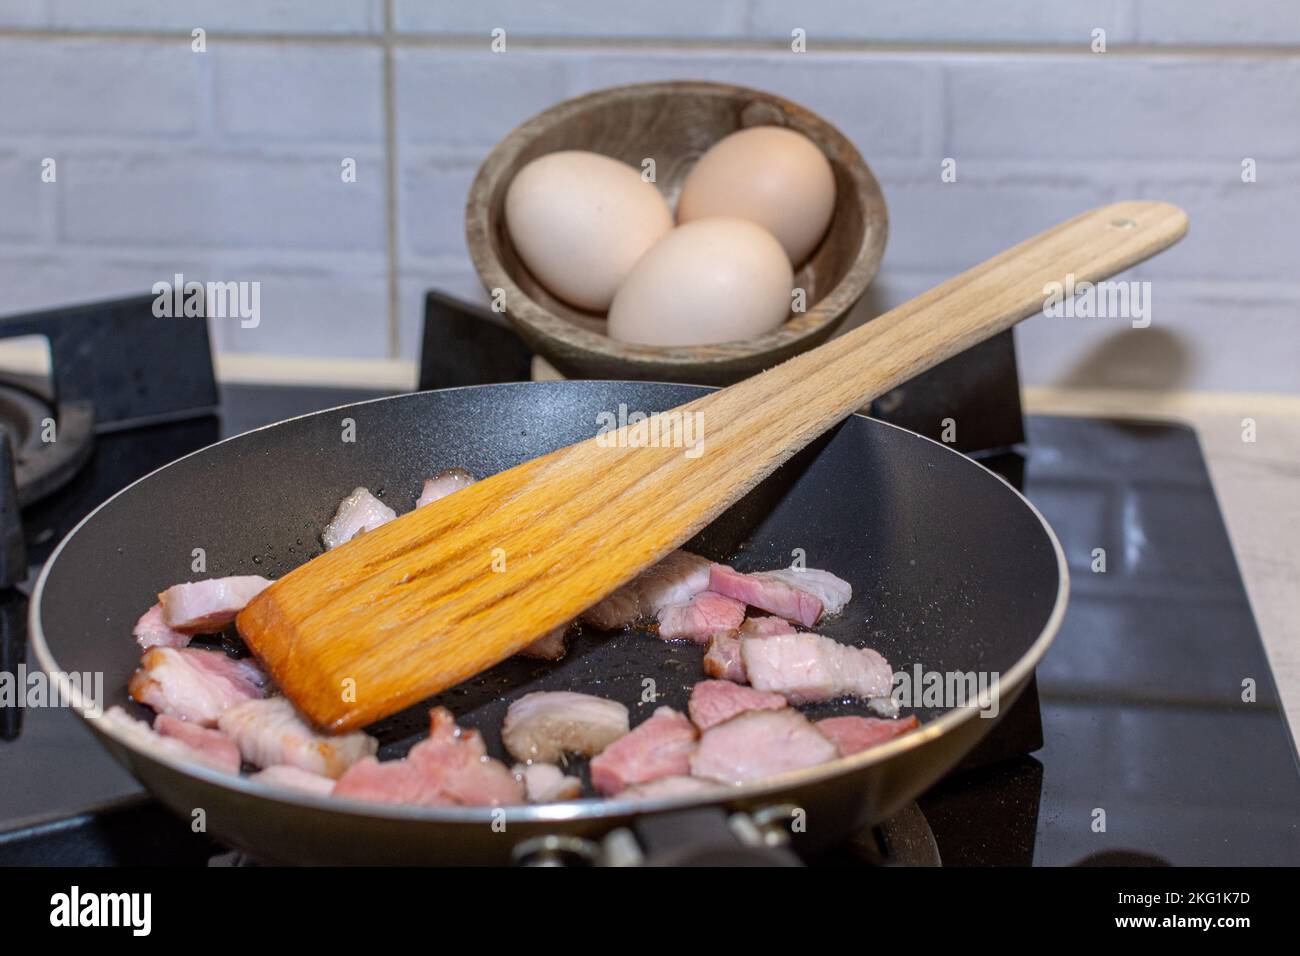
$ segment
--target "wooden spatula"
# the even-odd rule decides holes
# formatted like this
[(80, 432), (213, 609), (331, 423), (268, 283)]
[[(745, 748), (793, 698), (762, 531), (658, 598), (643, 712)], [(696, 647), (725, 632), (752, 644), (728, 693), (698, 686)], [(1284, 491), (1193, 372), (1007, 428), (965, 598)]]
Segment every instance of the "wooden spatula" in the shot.
[(636, 447), (616, 433), (573, 445), (506, 471), (417, 510), (301, 566), (264, 591), (238, 617), (238, 630), (292, 701), (317, 724), (339, 733), (363, 726), (468, 678), (513, 654), (548, 630), (568, 621), (689, 538), (814, 438), (870, 400), (1042, 309), (1049, 282), (1098, 282), (1176, 243), (1188, 228), (1185, 213), (1166, 203), (1133, 201), (1095, 209), (1011, 249), (851, 332), (745, 381), (682, 406), (681, 411), (702, 414), (702, 448)]

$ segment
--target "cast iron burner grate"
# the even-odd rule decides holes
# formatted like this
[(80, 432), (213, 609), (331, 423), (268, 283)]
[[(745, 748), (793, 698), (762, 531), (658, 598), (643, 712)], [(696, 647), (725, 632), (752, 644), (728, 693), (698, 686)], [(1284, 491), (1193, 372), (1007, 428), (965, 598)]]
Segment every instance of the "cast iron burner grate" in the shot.
[(51, 364), (48, 382), (28, 376), (0, 375), (0, 443), (7, 446), (0, 458), (0, 587), (12, 587), (27, 575), (19, 511), (63, 488), (91, 456), (95, 434), (211, 414), (219, 404), (205, 318), (172, 319), (153, 316), (153, 296), (143, 296), (0, 318), (0, 338), (39, 336), (47, 342)]
[(42, 382), (13, 375), (0, 375), (0, 430), (9, 446), (12, 459), (13, 491), (20, 509), (52, 493), (65, 484), (90, 454), (93, 441), (93, 412), (85, 403), (65, 403), (59, 407)]

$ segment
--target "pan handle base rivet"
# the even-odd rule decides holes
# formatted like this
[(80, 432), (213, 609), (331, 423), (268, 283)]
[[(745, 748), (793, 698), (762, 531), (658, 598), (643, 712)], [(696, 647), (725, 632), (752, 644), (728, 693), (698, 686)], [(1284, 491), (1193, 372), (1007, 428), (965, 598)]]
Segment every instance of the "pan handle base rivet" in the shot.
[(577, 837), (561, 835), (545, 835), (523, 841), (513, 848), (511, 858), (514, 865), (529, 867), (593, 866), (600, 860), (600, 847), (592, 841)]

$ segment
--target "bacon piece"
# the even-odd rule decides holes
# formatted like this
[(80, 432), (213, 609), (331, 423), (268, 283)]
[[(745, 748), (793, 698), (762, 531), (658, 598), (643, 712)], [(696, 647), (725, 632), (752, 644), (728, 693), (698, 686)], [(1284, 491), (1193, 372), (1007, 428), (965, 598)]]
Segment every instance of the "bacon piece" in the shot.
[(834, 717), (817, 721), (815, 726), (835, 744), (841, 756), (848, 756), (878, 745), (918, 727), (920, 722), (913, 714), (905, 718), (892, 720), (855, 716)]
[(199, 755), (200, 761), (215, 769), (238, 774), (241, 764), (240, 752), (234, 742), (222, 732), (192, 723), (164, 714), (160, 714), (155, 717), (153, 729), (164, 738), (173, 738), (189, 747)]
[(676, 550), (626, 584), (622, 586), (580, 616), (582, 621), (603, 630), (612, 630), (631, 625), (642, 619), (656, 616), (661, 609), (669, 605), (686, 603), (697, 594), (709, 588), (709, 570), (712, 564), (709, 560), (686, 551)]
[(508, 752), (518, 761), (556, 762), (566, 753), (594, 756), (629, 731), (628, 709), (619, 702), (591, 695), (569, 692), (533, 692), (520, 697), (509, 705), (502, 729), (502, 740)]
[(839, 754), (834, 744), (798, 711), (787, 708), (781, 710), (747, 711), (704, 732), (691, 762), (691, 775), (730, 784), (742, 784), (760, 780), (782, 773), (813, 766), (838, 758)]
[(823, 607), (822, 618), (840, 613), (852, 598), (852, 586), (846, 581), (827, 571), (813, 568), (791, 568), (760, 572), (759, 576), (766, 581), (778, 581), (798, 590), (811, 594), (820, 601)]
[(331, 792), (331, 796), (376, 802), (426, 806), (449, 805), (455, 803), (442, 788), (438, 778), (427, 773), (418, 765), (407, 759), (380, 762), (374, 757), (365, 757), (349, 768), (335, 783)]
[(263, 697), (268, 679), (253, 659), (236, 660), (219, 651), (185, 648), (153, 647), (143, 655), (140, 668), (132, 677), (128, 686), (130, 697), (158, 712), (206, 726), (215, 726), (222, 713), (243, 702)]
[(743, 622), (745, 610), (744, 605), (730, 598), (707, 590), (693, 596), (687, 603), (668, 605), (658, 611), (659, 637), (665, 640), (685, 639), (697, 643), (707, 643), (713, 634), (734, 632)]
[(663, 777), (686, 775), (690, 773), (690, 761), (696, 745), (696, 729), (687, 717), (668, 707), (659, 707), (652, 716), (625, 736), (612, 743), (590, 763), (592, 784), (598, 792), (608, 795), (617, 793), (632, 785), (643, 784)]
[(272, 583), (269, 579), (256, 575), (243, 575), (209, 579), (173, 585), (158, 595), (162, 611), (162, 621), (169, 628), (191, 634), (200, 633), (216, 633), (232, 622), (248, 603)]
[(739, 631), (739, 637), (752, 637), (765, 636), (773, 634), (790, 634), (797, 633), (796, 628), (788, 621), (783, 618), (774, 616), (761, 616), (745, 619)]
[(846, 697), (869, 698), (888, 698), (892, 689), (892, 670), (883, 657), (874, 650), (847, 646), (827, 637), (810, 633), (795, 633), (742, 638), (741, 653), (749, 682), (754, 688), (783, 694), (793, 705)]
[(412, 748), (408, 760), (439, 781), (440, 788), (455, 803), (465, 805), (504, 805), (524, 803), (525, 789), (505, 764), (488, 756), (478, 731), (459, 729), (452, 714), (443, 707), (431, 710), (431, 732), (429, 738)]
[(638, 576), (638, 591), (643, 615), (649, 617), (657, 614), (661, 608), (670, 604), (684, 603), (696, 594), (707, 589), (708, 574), (713, 562), (696, 554), (682, 550), (675, 550)]
[(745, 574), (725, 565), (715, 564), (711, 570), (709, 588), (747, 605), (759, 608), (795, 623), (810, 627), (822, 616), (823, 604), (817, 596), (764, 573)]
[(238, 751), (231, 742), (229, 748), (212, 737), (193, 735), (193, 731), (219, 736), (219, 732), (181, 721), (163, 724), (169, 731), (167, 737), (144, 722), (131, 716), (120, 706), (113, 706), (99, 718), (106, 726), (137, 749), (157, 757), (169, 757), (206, 766), (219, 771), (237, 774), (240, 767)]
[(481, 737), (476, 731), (459, 729), (449, 711), (440, 707), (430, 711), (431, 735), (413, 747), (406, 759), (382, 762), (366, 756), (347, 770), (335, 785), (332, 795), (383, 802), (422, 805), (506, 805), (524, 803), (525, 787), (504, 764), (487, 756)]
[(424, 482), (422, 492), (416, 503), (416, 508), (421, 507), (443, 498), (474, 483), (476, 479), (465, 469), (457, 467), (452, 467), (441, 471)]
[(282, 696), (249, 701), (229, 709), (220, 716), (217, 726), (237, 744), (245, 761), (260, 767), (286, 765), (329, 778), (338, 778), (349, 767), (365, 756), (376, 754), (378, 740), (360, 731), (330, 737), (315, 730), (297, 711), (291, 701)]
[(373, 530), (395, 519), (397, 512), (384, 504), (364, 487), (358, 487), (341, 501), (334, 516), (322, 532), (322, 542), (327, 550), (332, 549), (349, 541), (363, 532)]
[(709, 676), (742, 684), (749, 682), (741, 655), (741, 639), (746, 636), (761, 636), (771, 634), (796, 633), (795, 627), (782, 618), (771, 616), (750, 618), (744, 621), (737, 634), (720, 633), (711, 636), (704, 660), (704, 669)]
[(578, 798), (583, 790), (580, 778), (566, 775), (557, 765), (550, 763), (540, 763), (526, 764), (519, 763), (511, 769), (516, 778), (524, 783), (528, 803), (544, 803), (569, 800)]
[(554, 629), (523, 648), (517, 654), (524, 657), (549, 660), (558, 660), (563, 658), (566, 652), (566, 636), (570, 625), (566, 623)]
[(191, 640), (191, 635), (176, 630), (167, 625), (161, 603), (155, 603), (137, 622), (132, 633), (139, 646), (145, 649), (156, 646), (162, 646), (179, 648), (187, 646)]
[(320, 796), (330, 796), (335, 785), (334, 779), (304, 770), (299, 767), (287, 765), (274, 765), (251, 775), (250, 779), (275, 787)]
[(741, 713), (750, 710), (773, 710), (785, 708), (788, 702), (782, 695), (757, 690), (726, 680), (708, 680), (695, 684), (689, 700), (688, 709), (690, 719), (702, 732)]
[(711, 677), (743, 684), (747, 679), (741, 654), (741, 645), (740, 638), (733, 634), (714, 634), (710, 639), (703, 663), (705, 672)]

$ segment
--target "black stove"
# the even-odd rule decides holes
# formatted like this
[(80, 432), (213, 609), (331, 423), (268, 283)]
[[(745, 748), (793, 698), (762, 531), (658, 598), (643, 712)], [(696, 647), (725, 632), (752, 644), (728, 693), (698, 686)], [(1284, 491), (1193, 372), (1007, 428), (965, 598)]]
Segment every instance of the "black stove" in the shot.
[[(1300, 863), (1300, 766), (1195, 433), (1179, 425), (1020, 415), (1014, 382), (1014, 352), (1009, 337), (945, 365), (883, 401), (878, 413), (921, 430), (942, 417), (934, 396), (983, 395), (977, 445), (964, 449), (1020, 486), (1058, 532), (1073, 575), (1069, 611), (1054, 645), (1038, 671), (1036, 692), (1006, 716), (993, 743), (895, 819), (807, 862), (815, 864), (1006, 865), (1247, 865)], [(67, 402), (93, 437), (48, 487), (24, 495), (0, 473), (0, 515), (21, 516), (22, 566), (1, 598), (0, 670), (14, 670), (25, 659), (25, 593), (51, 549), (90, 509), (127, 483), (180, 455), (223, 437), (293, 415), (376, 396), (377, 390), (229, 385), (213, 393), (203, 322), (191, 322), (189, 332), (139, 356), (119, 344), (108, 352), (124, 364), (172, 361), (171, 372), (142, 391), (138, 369), (99, 378), (106, 394), (61, 390), (58, 354), (52, 388), (9, 382), (55, 411)], [(0, 864), (237, 864), (245, 861), (199, 835), (158, 805), (103, 751), (74, 715), (62, 709), (0, 711)], [(433, 388), (526, 377), (528, 353), (493, 317), (430, 294), (420, 385)], [(9, 425), (10, 441), (0, 443), (0, 466), (14, 467), (24, 448)], [(0, 384), (0, 418), (12, 403)], [(119, 397), (121, 388), (136, 388), (134, 401)], [(30, 316), (15, 324), (30, 332)]]

